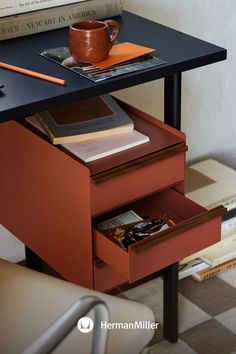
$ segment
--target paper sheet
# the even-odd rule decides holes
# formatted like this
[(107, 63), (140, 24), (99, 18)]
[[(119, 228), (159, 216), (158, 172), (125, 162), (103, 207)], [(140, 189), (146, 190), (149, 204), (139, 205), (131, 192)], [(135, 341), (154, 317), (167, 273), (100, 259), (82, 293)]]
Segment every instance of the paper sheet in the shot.
[(155, 51), (155, 49), (142, 46), (133, 43), (127, 42), (122, 42), (124, 43), (117, 44), (113, 46), (110, 52), (109, 56), (106, 60), (96, 63), (95, 66), (101, 68), (101, 69), (110, 67), (119, 63), (139, 57), (144, 55), (149, 54)]

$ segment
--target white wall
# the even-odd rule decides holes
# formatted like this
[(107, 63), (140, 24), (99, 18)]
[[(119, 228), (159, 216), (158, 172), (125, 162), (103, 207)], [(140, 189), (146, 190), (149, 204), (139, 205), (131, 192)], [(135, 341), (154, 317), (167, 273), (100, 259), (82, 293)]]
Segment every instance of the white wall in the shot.
[[(189, 150), (188, 155), (189, 162), (207, 156), (213, 156), (224, 162), (236, 167), (236, 62), (235, 58), (236, 52), (236, 0), (123, 0), (124, 8), (129, 11), (205, 40), (211, 42), (228, 49), (228, 60), (183, 73), (182, 120), (182, 130), (187, 133)], [(121, 91), (117, 94), (123, 99), (159, 117), (163, 117), (163, 79)]]

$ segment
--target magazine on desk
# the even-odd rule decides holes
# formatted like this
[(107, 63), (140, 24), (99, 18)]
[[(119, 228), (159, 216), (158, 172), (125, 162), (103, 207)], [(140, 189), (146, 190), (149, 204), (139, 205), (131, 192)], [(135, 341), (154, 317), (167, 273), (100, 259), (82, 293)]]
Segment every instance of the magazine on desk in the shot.
[(78, 63), (74, 64), (72, 63), (70, 51), (68, 47), (58, 47), (54, 48), (46, 49), (39, 53), (40, 55), (57, 63), (73, 71), (94, 82), (98, 82), (114, 77), (124, 74), (130, 73), (161, 65), (167, 62), (152, 55), (147, 55), (130, 60), (105, 69), (100, 69), (96, 67), (89, 65), (85, 63)]

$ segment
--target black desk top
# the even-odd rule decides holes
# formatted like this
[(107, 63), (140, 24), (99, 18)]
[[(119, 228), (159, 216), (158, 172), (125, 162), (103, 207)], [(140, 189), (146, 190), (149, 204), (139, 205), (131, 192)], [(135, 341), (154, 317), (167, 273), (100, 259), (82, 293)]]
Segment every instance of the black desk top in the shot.
[(20, 118), (33, 113), (44, 110), (56, 105), (65, 104), (77, 100), (114, 91), (120, 89), (161, 78), (176, 73), (181, 72), (226, 59), (226, 50), (222, 48), (177, 31), (127, 12), (124, 12), (122, 16), (117, 18), (121, 23), (120, 41), (129, 41), (142, 45), (156, 48), (156, 55), (168, 63), (155, 68), (148, 69), (138, 72), (124, 75), (101, 82), (95, 83), (36, 54), (43, 49), (68, 45), (68, 29), (61, 29), (0, 42), (0, 61), (67, 80), (67, 86), (61, 86), (0, 68), (1, 83), (4, 87), (4, 96), (0, 97), (0, 122)]

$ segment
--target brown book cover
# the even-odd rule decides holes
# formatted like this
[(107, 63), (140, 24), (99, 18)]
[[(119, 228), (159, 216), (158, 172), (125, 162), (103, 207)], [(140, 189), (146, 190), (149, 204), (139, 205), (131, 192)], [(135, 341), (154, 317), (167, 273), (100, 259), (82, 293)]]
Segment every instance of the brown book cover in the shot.
[(76, 123), (109, 116), (113, 115), (113, 111), (105, 102), (101, 97), (98, 96), (87, 99), (60, 107), (53, 108), (49, 111), (55, 122), (58, 126), (72, 124)]
[(124, 133), (132, 132), (134, 127), (133, 122), (128, 115), (111, 96), (107, 95), (94, 97), (60, 107), (53, 108), (47, 111), (36, 114), (37, 117), (47, 132), (51, 141), (55, 144), (61, 144), (81, 141)]

